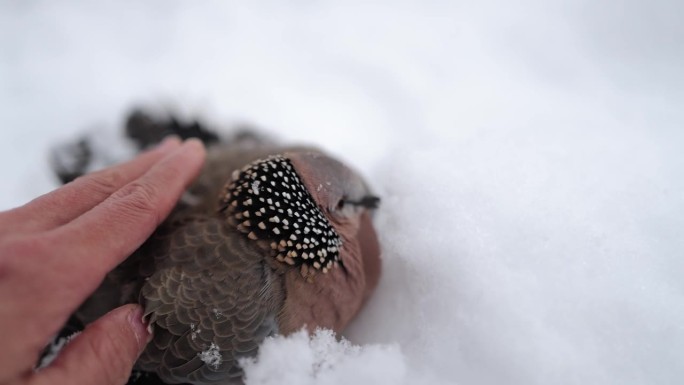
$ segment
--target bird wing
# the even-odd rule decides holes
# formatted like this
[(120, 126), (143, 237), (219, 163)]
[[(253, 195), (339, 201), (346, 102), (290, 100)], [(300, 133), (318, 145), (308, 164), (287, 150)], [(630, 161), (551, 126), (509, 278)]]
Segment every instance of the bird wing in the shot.
[(246, 237), (215, 218), (186, 218), (181, 225), (172, 223), (162, 228), (140, 251), (154, 258), (155, 264), (154, 272), (142, 287), (141, 295), (146, 315), (154, 329), (154, 338), (139, 359), (138, 365), (142, 370), (156, 371), (163, 380), (171, 382), (190, 382), (195, 384), (240, 381), (242, 373), (238, 365), (238, 358), (255, 355), (259, 344), (266, 337), (278, 332), (276, 317), (282, 306), (282, 286), (280, 278), (265, 261), (264, 255)]

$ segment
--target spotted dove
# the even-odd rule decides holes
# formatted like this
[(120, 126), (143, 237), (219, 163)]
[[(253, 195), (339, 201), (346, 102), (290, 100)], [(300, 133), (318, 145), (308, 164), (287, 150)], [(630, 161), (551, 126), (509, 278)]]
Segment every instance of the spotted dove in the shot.
[(378, 200), (357, 173), (319, 150), (305, 147), (284, 147), (250, 136), (210, 147), (203, 171), (168, 218), (145, 244), (106, 277), (101, 286), (77, 311), (76, 316), (83, 323), (91, 322), (109, 310), (124, 303), (140, 302), (155, 335), (135, 365), (138, 370), (156, 373), (165, 383), (218, 384), (238, 384), (243, 381), (238, 359), (255, 355), (260, 343), (268, 336), (291, 333), (304, 327), (310, 331), (320, 327), (340, 332), (347, 326), (376, 286), (380, 272), (380, 249), (371, 216)]

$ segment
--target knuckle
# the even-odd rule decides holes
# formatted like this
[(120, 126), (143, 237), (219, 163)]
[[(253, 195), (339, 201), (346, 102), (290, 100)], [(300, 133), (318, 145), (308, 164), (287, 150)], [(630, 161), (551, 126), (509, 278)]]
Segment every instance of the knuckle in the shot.
[(124, 212), (138, 216), (151, 216), (158, 220), (157, 205), (159, 201), (159, 192), (155, 187), (149, 184), (134, 181), (121, 188), (113, 194), (113, 198), (120, 202), (123, 207)]
[(25, 255), (24, 251), (26, 247), (14, 241), (4, 241), (0, 246), (0, 280), (4, 280), (8, 276), (10, 276), (16, 267), (16, 262), (20, 257), (21, 255)]
[(82, 183), (86, 189), (98, 194), (107, 195), (111, 194), (118, 189), (121, 185), (125, 183), (125, 178), (122, 173), (115, 169), (109, 169), (95, 172), (78, 178), (73, 183)]
[(17, 270), (26, 265), (26, 260), (35, 260), (46, 255), (50, 252), (43, 240), (37, 237), (24, 237), (5, 240), (0, 244), (0, 277)]
[(38, 243), (32, 241), (27, 239), (12, 239), (4, 241), (0, 248), (3, 252), (3, 257), (11, 257), (16, 256), (20, 257), (32, 255), (37, 251), (38, 247)]

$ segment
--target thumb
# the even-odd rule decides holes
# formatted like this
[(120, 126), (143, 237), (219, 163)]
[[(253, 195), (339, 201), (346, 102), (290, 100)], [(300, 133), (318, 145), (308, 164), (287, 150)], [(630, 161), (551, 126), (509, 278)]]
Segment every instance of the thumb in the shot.
[(142, 310), (140, 306), (131, 304), (123, 306), (111, 311), (90, 325), (67, 345), (52, 364), (35, 375), (32, 384), (79, 384), (88, 385), (92, 384), (119, 385), (126, 383), (136, 360), (152, 337), (142, 319)]

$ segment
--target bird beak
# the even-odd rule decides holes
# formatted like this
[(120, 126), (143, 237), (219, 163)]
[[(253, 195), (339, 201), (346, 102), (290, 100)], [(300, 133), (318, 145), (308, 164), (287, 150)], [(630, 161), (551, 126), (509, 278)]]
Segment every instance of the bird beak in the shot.
[(362, 259), (366, 282), (364, 298), (367, 298), (371, 295), (378, 283), (380, 276), (382, 264), (381, 259), (381, 250), (378, 238), (372, 222), (371, 216), (369, 212), (364, 212), (361, 216), (360, 226), (358, 232), (358, 237)]
[(379, 207), (380, 199), (379, 197), (368, 195), (369, 196), (365, 196), (358, 201), (346, 200), (345, 199), (345, 203), (350, 204), (368, 209), (376, 209)]

